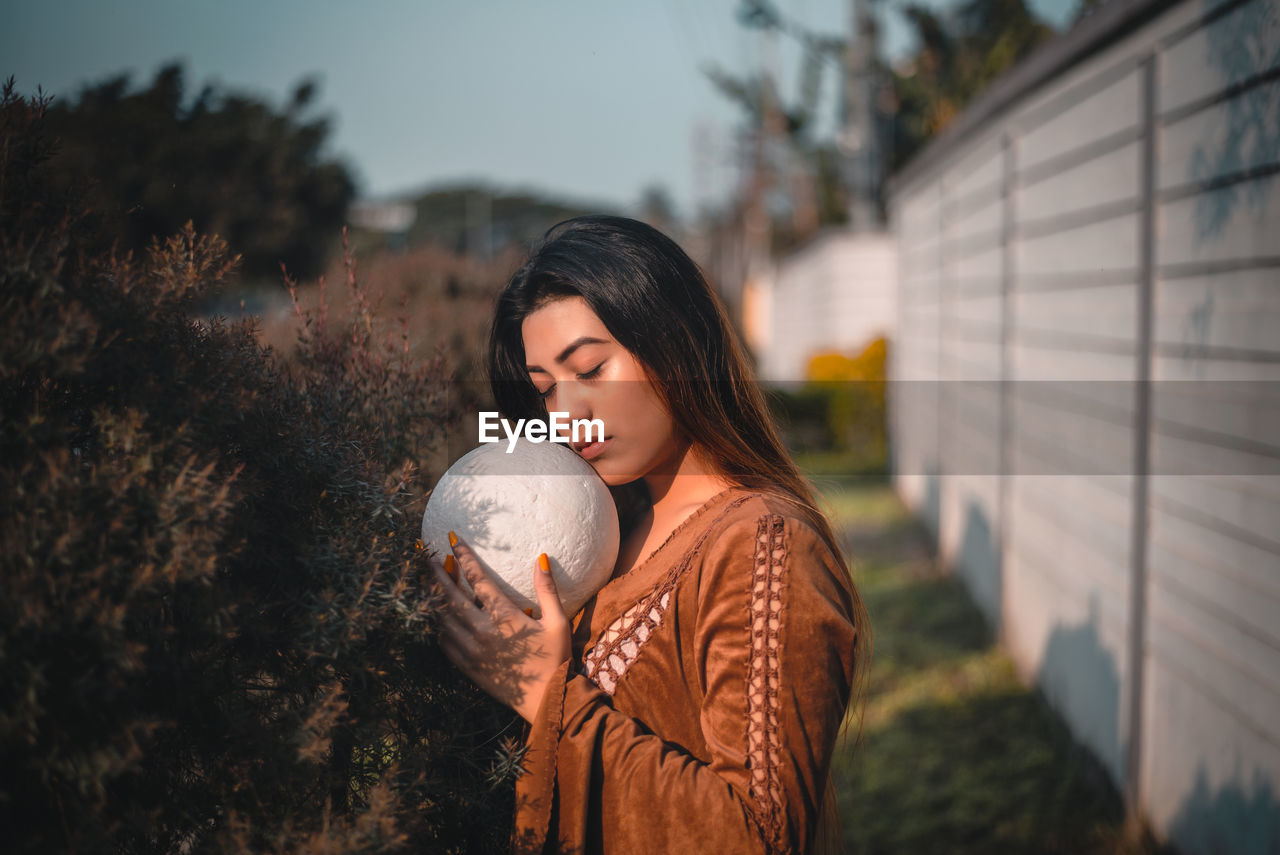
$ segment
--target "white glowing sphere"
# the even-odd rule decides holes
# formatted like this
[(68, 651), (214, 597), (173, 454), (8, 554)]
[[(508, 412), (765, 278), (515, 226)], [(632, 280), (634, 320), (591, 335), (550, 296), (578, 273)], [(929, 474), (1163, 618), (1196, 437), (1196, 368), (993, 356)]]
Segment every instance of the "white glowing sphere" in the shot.
[[(539, 554), (546, 552), (565, 613), (571, 617), (610, 580), (619, 550), (619, 531), (616, 507), (606, 484), (589, 464), (563, 444), (548, 442), (534, 443), (520, 438), (509, 454), (507, 439), (481, 445), (456, 461), (440, 479), (430, 495), (422, 523), (422, 539), (441, 559), (449, 553), (448, 532), (453, 531), (471, 549), (518, 608), (534, 607), (535, 615), (539, 612), (533, 576)], [(459, 580), (470, 597), (471, 589), (460, 571)]]

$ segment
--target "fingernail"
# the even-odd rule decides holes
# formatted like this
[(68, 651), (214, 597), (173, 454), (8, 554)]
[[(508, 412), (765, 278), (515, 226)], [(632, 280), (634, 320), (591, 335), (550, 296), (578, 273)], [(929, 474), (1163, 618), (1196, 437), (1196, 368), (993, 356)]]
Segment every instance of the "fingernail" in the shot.
[(456, 561), (454, 555), (447, 555), (445, 559), (445, 570), (456, 582), (457, 578)]
[(526, 616), (533, 617), (533, 612), (532, 607), (527, 607), (523, 610)]
[(453, 531), (449, 531), (448, 536), (449, 542), (451, 547), (456, 547), (458, 540), (457, 536)]
[(538, 559), (539, 565), (542, 571), (549, 573), (550, 571), (549, 561), (546, 553), (541, 553)]

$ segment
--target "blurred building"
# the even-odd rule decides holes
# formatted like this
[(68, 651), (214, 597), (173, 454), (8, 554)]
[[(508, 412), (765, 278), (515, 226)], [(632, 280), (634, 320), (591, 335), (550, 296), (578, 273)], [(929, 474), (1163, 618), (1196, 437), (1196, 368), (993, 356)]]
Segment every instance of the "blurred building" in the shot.
[(804, 381), (809, 360), (818, 353), (836, 351), (854, 356), (877, 337), (893, 335), (897, 312), (897, 247), (892, 235), (884, 231), (859, 232), (835, 229), (823, 233), (802, 249), (780, 260), (775, 266), (758, 270), (746, 282), (743, 298), (744, 334), (757, 357), (759, 377), (768, 383)]
[(416, 208), (408, 202), (364, 200), (353, 203), (349, 210), (349, 219), (354, 226), (385, 235), (391, 247), (405, 247), (407, 236), (416, 219)]

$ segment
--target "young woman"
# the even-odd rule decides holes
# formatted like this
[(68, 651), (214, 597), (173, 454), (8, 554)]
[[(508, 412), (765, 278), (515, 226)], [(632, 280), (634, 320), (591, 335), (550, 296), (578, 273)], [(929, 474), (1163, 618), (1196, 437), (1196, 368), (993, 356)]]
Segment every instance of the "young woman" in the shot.
[(464, 542), (456, 541), (444, 567), (453, 580), (460, 566), (477, 593), (474, 601), (440, 573), (449, 600), (441, 636), (447, 656), (479, 686), (517, 711), (531, 725), (516, 794), (514, 851), (612, 853), (837, 851), (839, 831), (828, 767), (852, 696), (868, 664), (870, 623), (829, 525), (781, 442), (723, 309), (697, 267), (675, 243), (648, 225), (619, 217), (593, 216), (571, 219), (553, 228), (499, 297), (490, 338), (490, 380), (499, 407), (508, 418), (545, 418), (552, 410), (604, 421), (605, 440), (576, 448), (610, 487), (618, 504), (623, 542), (612, 579), (576, 616), (563, 614), (544, 554), (536, 559), (540, 615), (523, 614), (490, 583)]

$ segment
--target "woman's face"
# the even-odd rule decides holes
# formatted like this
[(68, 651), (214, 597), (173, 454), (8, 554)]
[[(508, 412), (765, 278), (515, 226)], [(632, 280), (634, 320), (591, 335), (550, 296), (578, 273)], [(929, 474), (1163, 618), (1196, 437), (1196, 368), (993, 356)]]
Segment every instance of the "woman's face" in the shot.
[(616, 486), (674, 466), (686, 445), (645, 374), (639, 361), (610, 335), (606, 327), (582, 297), (572, 296), (549, 302), (526, 317), (522, 326), (527, 372), (536, 389), (543, 394), (547, 412), (567, 412), (569, 420), (598, 419), (604, 423), (604, 443), (584, 446), (581, 441), (573, 447), (589, 461), (607, 485)]

